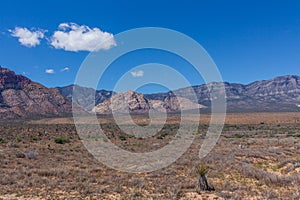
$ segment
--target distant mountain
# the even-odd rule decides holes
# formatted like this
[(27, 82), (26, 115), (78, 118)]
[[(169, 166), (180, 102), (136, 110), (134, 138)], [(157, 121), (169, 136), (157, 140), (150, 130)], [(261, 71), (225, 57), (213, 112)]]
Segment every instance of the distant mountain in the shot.
[(62, 116), (67, 115), (71, 113), (72, 104), (68, 99), (61, 95), (57, 89), (50, 89), (38, 83), (34, 82), (27, 78), (21, 75), (18, 75), (6, 68), (0, 67), (0, 119), (14, 118), (35, 117)]
[(174, 97), (167, 97), (163, 100), (149, 100), (145, 98), (143, 94), (135, 92), (131, 90), (130, 91), (122, 93), (115, 94), (115, 95), (94, 107), (93, 112), (100, 114), (109, 114), (113, 112), (116, 113), (148, 113), (151, 108), (155, 112), (165, 112), (163, 111), (172, 112), (178, 112), (182, 110), (187, 110), (205, 108), (201, 104), (194, 103), (187, 99), (179, 97), (178, 98)]
[(131, 112), (132, 113), (141, 113), (148, 112), (150, 109), (150, 105), (148, 100), (144, 98), (143, 94), (136, 93), (132, 91), (127, 91), (129, 92), (119, 93), (114, 95), (110, 98), (99, 104), (93, 108), (93, 112), (95, 112), (101, 114), (107, 114), (112, 113), (112, 110), (121, 113)]
[[(269, 80), (257, 81), (247, 85), (232, 83), (224, 83), (226, 93), (227, 109), (228, 112), (256, 112), (283, 111), (300, 111), (298, 106), (300, 103), (300, 76), (295, 76), (289, 75), (287, 76), (282, 76)], [(173, 92), (180, 96), (184, 96), (188, 98), (192, 96), (191, 87), (197, 96), (198, 100), (197, 104), (198, 103), (210, 107), (210, 101), (211, 97), (208, 89), (213, 85), (218, 85), (218, 83), (210, 83), (202, 85), (179, 89)], [(161, 100), (169, 96), (173, 95), (172, 91), (167, 93), (149, 94), (145, 95), (145, 98), (150, 99), (154, 99)]]
[[(0, 119), (15, 118), (47, 117), (54, 116), (63, 116), (72, 114), (72, 103), (73, 89), (78, 90), (75, 105), (79, 104), (82, 108), (76, 107), (76, 111), (81, 112), (84, 110), (89, 112), (94, 111), (98, 113), (110, 113), (112, 108), (110, 102), (111, 98), (118, 104), (113, 105), (118, 112), (122, 112), (129, 109), (130, 113), (144, 113), (152, 109), (159, 112), (166, 110), (169, 112), (176, 112), (180, 111), (179, 104), (183, 105), (181, 109), (186, 110), (200, 109), (204, 112), (209, 111), (212, 97), (208, 88), (218, 87), (222, 84), (226, 87), (227, 112), (267, 112), (300, 111), (300, 77), (294, 75), (282, 76), (269, 80), (257, 81), (247, 85), (232, 83), (211, 83), (190, 87), (180, 89), (164, 93), (148, 94), (141, 94), (130, 91), (123, 93), (116, 94), (115, 92), (103, 90), (96, 90), (75, 85), (56, 88), (48, 88), (38, 83), (32, 81), (24, 76), (16, 74), (9, 69), (0, 67)], [(197, 97), (196, 101), (192, 102), (193, 92)]]
[[(278, 77), (268, 80), (257, 81), (246, 85), (241, 84), (224, 82), (225, 83), (211, 83), (179, 89), (172, 92), (148, 94), (144, 94), (143, 98), (148, 103), (152, 102), (153, 106), (163, 107), (170, 111), (175, 111), (174, 107), (172, 108), (167, 108), (167, 101), (174, 100), (175, 95), (189, 99), (192, 101), (193, 94), (196, 94), (198, 101), (193, 103), (199, 104), (208, 108), (202, 107), (202, 111), (209, 112), (211, 104), (211, 95), (208, 88), (217, 87), (221, 84), (224, 84), (226, 94), (227, 108), (227, 112), (279, 112), (300, 111), (300, 76), (289, 75)], [(105, 102), (106, 106), (108, 105), (107, 99), (108, 101), (115, 93), (111, 91), (101, 90), (96, 91), (89, 88), (80, 87), (82, 98), (77, 98), (79, 104), (85, 106), (88, 110), (92, 110), (96, 104), (97, 105), (101, 104), (102, 105), (97, 107), (106, 110), (101, 103)], [(78, 87), (80, 86), (71, 86), (58, 88), (64, 96), (70, 99), (72, 98), (72, 87)], [(93, 94), (95, 94), (95, 105), (89, 105), (85, 105), (86, 99), (93, 98)]]
[[(91, 88), (83, 87), (76, 85), (68, 85), (70, 86), (61, 87), (57, 87), (61, 94), (70, 100), (72, 100), (73, 94), (73, 90), (76, 90), (77, 92), (76, 100), (78, 104), (82, 106), (85, 110), (90, 111), (94, 108), (94, 106), (99, 104), (108, 99), (115, 93), (111, 91), (101, 90), (95, 90)], [(95, 102), (95, 104), (90, 103), (92, 102)]]

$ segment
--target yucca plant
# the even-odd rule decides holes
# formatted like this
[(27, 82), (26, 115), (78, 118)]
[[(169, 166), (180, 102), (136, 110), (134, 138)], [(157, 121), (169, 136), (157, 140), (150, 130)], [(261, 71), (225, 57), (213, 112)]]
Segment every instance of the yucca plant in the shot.
[(215, 190), (213, 186), (209, 185), (207, 180), (206, 175), (208, 171), (208, 168), (204, 165), (201, 164), (196, 167), (196, 171), (199, 176), (199, 179), (197, 187), (197, 192), (200, 193), (202, 191), (211, 191)]
[(203, 176), (208, 172), (207, 168), (203, 165), (198, 165), (200, 166), (197, 166), (196, 170), (198, 175)]

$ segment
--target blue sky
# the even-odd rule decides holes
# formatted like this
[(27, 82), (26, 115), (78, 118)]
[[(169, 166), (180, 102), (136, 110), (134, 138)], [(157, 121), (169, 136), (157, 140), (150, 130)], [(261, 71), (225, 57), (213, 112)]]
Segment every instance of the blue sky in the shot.
[[(80, 65), (88, 54), (93, 43), (73, 45), (71, 40), (63, 48), (53, 39), (54, 33), (58, 33), (55, 39), (63, 41), (63, 37), (59, 33), (64, 33), (73, 26), (77, 31), (81, 28), (91, 30), (99, 40), (103, 37), (113, 37), (120, 32), (139, 27), (162, 27), (172, 29), (186, 34), (201, 44), (214, 60), (220, 71), (224, 81), (242, 83), (246, 84), (256, 80), (269, 79), (277, 76), (291, 74), (300, 75), (300, 1), (232, 1), (228, 0), (218, 1), (211, 0), (203, 1), (161, 1), (157, 0), (145, 1), (55, 1), (11, 1), (1, 1), (0, 13), (0, 64), (28, 77), (49, 87), (62, 86), (72, 84)], [(137, 65), (152, 62), (156, 62), (172, 66), (188, 77), (192, 86), (203, 83), (202, 77), (197, 76), (189, 64), (173, 55), (157, 51), (146, 50), (133, 53), (127, 57), (115, 62), (98, 88), (112, 89), (116, 80), (124, 73)], [(161, 91), (159, 87), (153, 86), (141, 88), (141, 92), (152, 92)], [(26, 29), (32, 33), (37, 34), (22, 43), (17, 40), (27, 34)], [(135, 71), (131, 78), (142, 79), (145, 74)], [(116, 44), (112, 42), (98, 51), (108, 51)], [(108, 32), (105, 36), (103, 32)]]

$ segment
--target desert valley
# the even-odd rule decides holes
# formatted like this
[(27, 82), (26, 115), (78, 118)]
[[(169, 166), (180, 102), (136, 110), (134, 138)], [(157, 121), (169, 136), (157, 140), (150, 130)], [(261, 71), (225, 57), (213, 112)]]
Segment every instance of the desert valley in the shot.
[(82, 1), (58, 0), (45, 1), (29, 0), (1, 0), (0, 11), (0, 200), (300, 200), (300, 5), (300, 1), (291, 0), (281, 1), (200, 0), (170, 1), (154, 0), (148, 1), (132, 0), (128, 1), (120, 0), (103, 1), (95, 0)]

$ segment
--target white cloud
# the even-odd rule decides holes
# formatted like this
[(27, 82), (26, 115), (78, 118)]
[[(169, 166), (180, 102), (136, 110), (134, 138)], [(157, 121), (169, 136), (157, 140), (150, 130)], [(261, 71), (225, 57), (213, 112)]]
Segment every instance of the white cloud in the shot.
[(54, 74), (55, 73), (54, 69), (47, 69), (46, 68), (45, 73), (50, 74)]
[(24, 76), (29, 75), (30, 75), (30, 73), (23, 71), (22, 73)]
[(68, 67), (66, 67), (60, 70), (61, 72), (68, 71), (71, 69)]
[(91, 52), (101, 50), (107, 50), (117, 45), (116, 44), (113, 34), (106, 32), (101, 31), (99, 28), (91, 28), (85, 25), (78, 25), (75, 23), (61, 23), (59, 26), (57, 31), (55, 31), (50, 40), (50, 44), (57, 49), (63, 49), (67, 51), (89, 51)]
[(16, 27), (14, 30), (9, 30), (9, 31), (13, 37), (17, 37), (19, 42), (23, 45), (27, 47), (33, 47), (40, 44), (40, 41), (43, 37), (44, 39), (44, 32), (47, 32), (44, 30), (35, 30), (37, 31), (27, 29), (27, 28)]
[(138, 71), (134, 71), (130, 72), (133, 77), (143, 77), (144, 75), (144, 71), (140, 70)]

